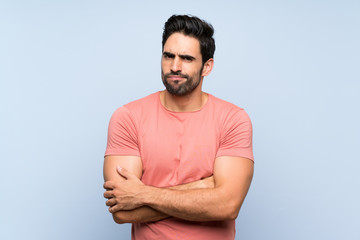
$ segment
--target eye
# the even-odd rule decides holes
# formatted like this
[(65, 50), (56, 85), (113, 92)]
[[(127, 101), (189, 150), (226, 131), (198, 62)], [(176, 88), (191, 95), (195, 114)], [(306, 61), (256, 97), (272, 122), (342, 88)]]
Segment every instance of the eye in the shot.
[(189, 55), (183, 55), (179, 56), (182, 57), (180, 58), (187, 62), (192, 62), (195, 58)]
[(186, 55), (183, 59), (187, 61), (192, 61), (192, 58), (187, 56)]
[(163, 53), (163, 58), (165, 59), (169, 59), (174, 58), (174, 55), (166, 52)]

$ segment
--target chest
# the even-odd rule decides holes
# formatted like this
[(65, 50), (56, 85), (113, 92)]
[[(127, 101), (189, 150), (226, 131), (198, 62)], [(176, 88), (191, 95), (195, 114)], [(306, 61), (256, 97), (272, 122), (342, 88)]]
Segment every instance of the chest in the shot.
[(194, 181), (212, 175), (215, 157), (219, 146), (219, 130), (216, 122), (212, 119), (207, 118), (206, 116), (186, 117), (181, 118), (172, 116), (166, 116), (168, 117), (148, 119), (146, 123), (139, 133), (141, 158), (143, 163), (143, 174), (142, 181), (146, 184), (162, 187), (176, 185)]

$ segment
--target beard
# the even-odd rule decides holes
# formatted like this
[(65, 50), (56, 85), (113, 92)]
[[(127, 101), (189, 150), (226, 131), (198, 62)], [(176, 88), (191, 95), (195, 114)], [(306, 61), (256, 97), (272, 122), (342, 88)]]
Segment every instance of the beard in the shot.
[[(174, 95), (177, 96), (184, 96), (189, 94), (195, 90), (198, 86), (200, 83), (202, 69), (201, 67), (200, 71), (201, 72), (193, 77), (188, 76), (190, 75), (179, 73), (181, 72), (172, 72), (164, 74), (163, 70), (161, 73), (163, 83), (169, 93)], [(178, 81), (171, 82), (171, 83), (167, 80), (169, 76), (179, 76), (186, 79), (185, 82), (181, 83)]]

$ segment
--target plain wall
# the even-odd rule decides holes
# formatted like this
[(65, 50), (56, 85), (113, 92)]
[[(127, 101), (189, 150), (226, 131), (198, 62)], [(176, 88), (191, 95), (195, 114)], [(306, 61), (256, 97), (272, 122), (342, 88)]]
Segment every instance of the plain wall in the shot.
[(360, 239), (359, 147), (360, 97), (360, 2), (347, 0), (243, 1), (42, 1), (2, 1), (0, 6), (0, 239), (53, 239), (130, 239), (130, 224), (116, 225), (107, 210), (103, 196), (102, 164), (106, 143), (108, 121), (116, 108), (131, 101), (163, 89), (160, 76), (161, 36), (164, 22), (173, 14), (192, 14), (211, 22), (215, 29), (216, 49), (214, 70), (204, 83), (205, 91), (245, 108), (253, 121), (254, 135), (255, 173), (253, 183), (237, 220), (237, 239), (262, 240)]

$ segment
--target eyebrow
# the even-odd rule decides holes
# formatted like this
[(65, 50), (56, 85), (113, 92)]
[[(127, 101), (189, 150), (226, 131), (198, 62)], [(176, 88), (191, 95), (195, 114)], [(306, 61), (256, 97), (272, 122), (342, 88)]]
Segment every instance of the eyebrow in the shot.
[[(186, 59), (195, 60), (196, 58), (190, 55), (184, 54), (179, 54), (179, 57), (183, 59)], [(168, 52), (163, 52), (163, 55), (170, 57), (175, 57), (175, 54)]]
[(175, 55), (169, 52), (163, 52), (163, 55), (169, 57), (174, 57)]
[(184, 55), (180, 54), (179, 57), (183, 59), (186, 59), (195, 60), (195, 57), (194, 57), (190, 55), (185, 55), (187, 54)]

